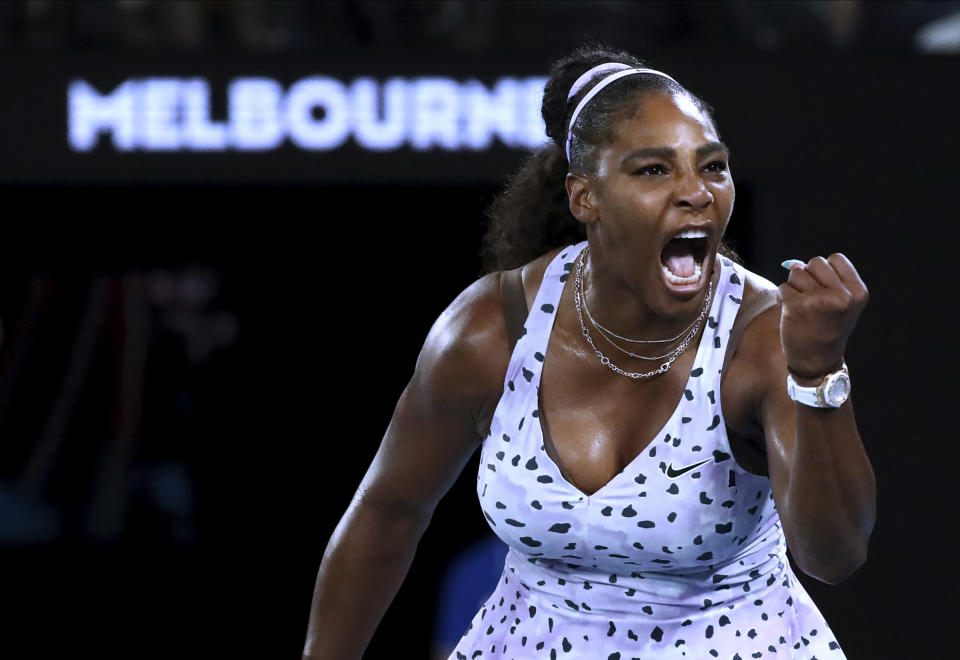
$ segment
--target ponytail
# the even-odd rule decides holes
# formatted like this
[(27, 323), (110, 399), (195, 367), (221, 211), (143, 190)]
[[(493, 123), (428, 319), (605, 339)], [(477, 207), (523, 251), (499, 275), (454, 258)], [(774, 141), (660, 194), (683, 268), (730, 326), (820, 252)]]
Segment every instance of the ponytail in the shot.
[(563, 150), (551, 141), (534, 151), (508, 181), (504, 191), (496, 197), (487, 212), (489, 223), (482, 245), (483, 273), (512, 269), (533, 260), (557, 246), (580, 242), (586, 238), (585, 227), (570, 214), (565, 184), (568, 166)]

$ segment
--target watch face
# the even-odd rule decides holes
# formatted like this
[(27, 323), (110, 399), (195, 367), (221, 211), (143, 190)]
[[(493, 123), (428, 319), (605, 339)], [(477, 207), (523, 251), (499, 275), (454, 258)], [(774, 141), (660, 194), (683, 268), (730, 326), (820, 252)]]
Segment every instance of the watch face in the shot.
[(834, 407), (838, 407), (844, 403), (848, 397), (850, 392), (850, 380), (846, 373), (838, 373), (831, 379), (824, 391), (824, 398), (827, 403)]

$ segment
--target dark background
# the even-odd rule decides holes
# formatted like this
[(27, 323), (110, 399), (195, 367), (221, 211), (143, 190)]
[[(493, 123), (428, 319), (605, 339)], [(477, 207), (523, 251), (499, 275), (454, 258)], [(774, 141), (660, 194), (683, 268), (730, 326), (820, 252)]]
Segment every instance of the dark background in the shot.
[[(928, 24), (960, 13), (957, 3), (293, 3), (8, 3), (1, 5), (0, 70), (8, 92), (0, 107), (5, 240), (0, 241), (0, 316), (5, 327), (0, 366), (0, 579), (6, 612), (2, 650), (27, 649), (23, 657), (58, 657), (84, 649), (100, 657), (295, 657), (302, 645), (315, 574), (326, 543), (371, 460), (432, 321), (477, 275), (485, 208), (524, 153), (502, 147), (475, 154), (333, 152), (226, 156), (117, 154), (103, 148), (82, 162), (65, 147), (64, 81), (77, 74), (105, 81), (137, 75), (271, 75), (288, 83), (310, 73), (474, 77), (545, 74), (550, 62), (590, 36), (645, 56), (714, 106), (739, 190), (729, 234), (750, 269), (781, 283), (780, 260), (843, 252), (853, 261), (872, 294), (847, 351), (860, 431), (878, 476), (879, 510), (867, 564), (848, 582), (831, 587), (803, 579), (850, 658), (953, 657), (952, 596), (958, 588), (953, 547), (955, 436), (954, 266), (958, 227), (956, 107), (960, 99), (960, 40), (935, 47), (917, 37)], [(475, 501), (475, 459), (438, 508), (405, 584), (375, 636), (367, 657), (427, 657), (436, 591), (444, 563), (488, 529)], [(330, 158), (343, 168), (335, 183), (314, 173), (330, 170)], [(452, 157), (469, 176), (445, 178)], [(293, 173), (278, 182), (273, 162)]]

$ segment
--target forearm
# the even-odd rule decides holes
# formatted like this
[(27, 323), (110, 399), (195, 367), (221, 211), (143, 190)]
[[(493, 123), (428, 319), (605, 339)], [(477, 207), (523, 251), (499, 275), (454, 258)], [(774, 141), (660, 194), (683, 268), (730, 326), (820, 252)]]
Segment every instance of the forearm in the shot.
[(314, 660), (345, 660), (361, 658), (383, 615), (396, 594), (411, 565), (417, 545), (429, 520), (387, 513), (363, 504), (352, 504), (340, 522), (327, 547), (319, 571), (310, 616), (303, 658)]
[(796, 403), (796, 438), (790, 462), (790, 471), (784, 511), (781, 516), (789, 522), (792, 554), (802, 569), (809, 574), (823, 581), (833, 583), (847, 578), (865, 559), (868, 539), (874, 525), (876, 506), (876, 487), (874, 474), (857, 430), (852, 401), (848, 401), (839, 408), (816, 408)]

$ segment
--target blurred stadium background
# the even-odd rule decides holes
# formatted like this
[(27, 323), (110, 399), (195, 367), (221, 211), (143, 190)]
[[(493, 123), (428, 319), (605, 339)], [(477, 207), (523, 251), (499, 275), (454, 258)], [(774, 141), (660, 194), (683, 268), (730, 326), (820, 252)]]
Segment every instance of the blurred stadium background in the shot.
[[(728, 233), (750, 268), (779, 283), (779, 261), (842, 251), (857, 265), (873, 296), (848, 353), (861, 431), (879, 476), (880, 514), (867, 565), (847, 583), (832, 588), (805, 580), (850, 658), (956, 657), (952, 620), (957, 562), (950, 535), (955, 515), (955, 350), (952, 251), (959, 237), (956, 176), (960, 91), (960, 2), (527, 2), (85, 1), (27, 0), (0, 2), (0, 186), (6, 209), (0, 251), (0, 581), (6, 613), (0, 656), (53, 658), (84, 651), (98, 657), (296, 657), (303, 641), (313, 581), (326, 543), (374, 453), (428, 329), (445, 305), (477, 276), (485, 209), (506, 177), (543, 137), (536, 100), (551, 61), (588, 39), (632, 50), (712, 103), (732, 157), (739, 199)], [(429, 657), (438, 591), (448, 562), (487, 533), (474, 490), (475, 461), (440, 505), (406, 583), (372, 643), (368, 657)]]

